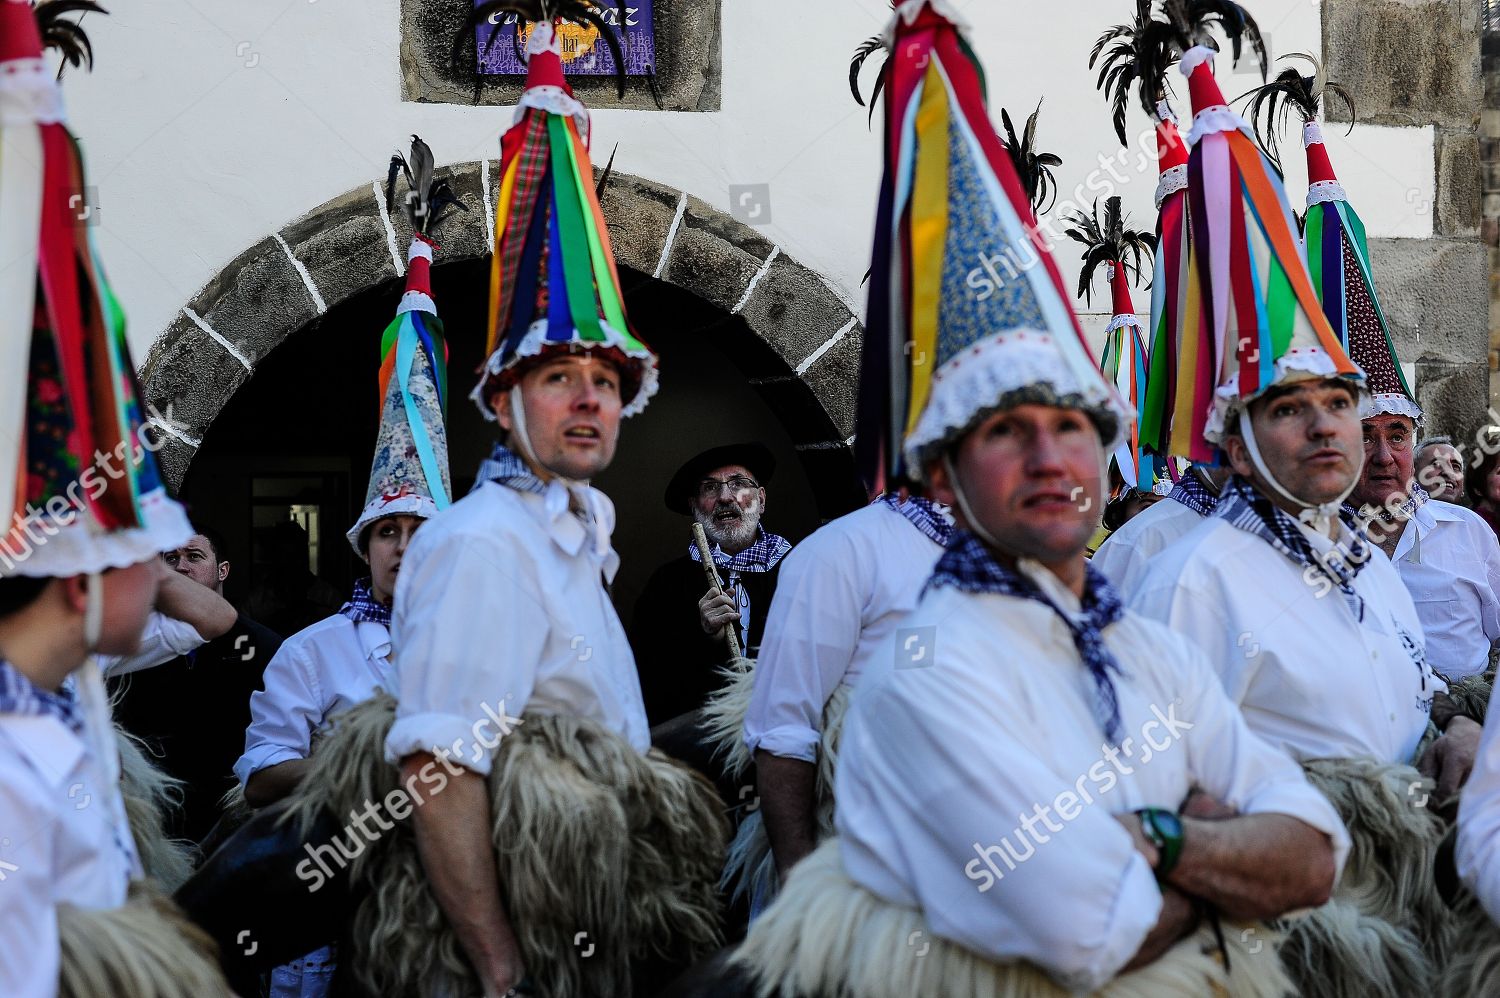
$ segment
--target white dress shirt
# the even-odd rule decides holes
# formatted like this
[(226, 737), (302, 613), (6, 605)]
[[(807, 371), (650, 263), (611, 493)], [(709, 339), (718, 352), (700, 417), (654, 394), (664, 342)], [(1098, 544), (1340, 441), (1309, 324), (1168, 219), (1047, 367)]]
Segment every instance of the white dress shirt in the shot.
[(110, 678), (156, 667), (198, 649), (207, 642), (191, 624), (167, 616), (157, 611), (152, 611), (149, 615), (137, 652), (126, 656), (98, 656), (99, 665), (105, 677)]
[(60, 956), (56, 910), (61, 902), (87, 909), (117, 908), (125, 903), (129, 878), (140, 873), (116, 784), (88, 749), (86, 741), (53, 716), (0, 715), (0, 924), (5, 927), (4, 945), (0, 945), (0, 994), (10, 998), (49, 998), (57, 993)]
[(391, 646), (389, 630), (383, 623), (356, 621), (336, 613), (286, 638), (263, 672), (264, 689), (253, 693), (250, 702), (252, 720), (246, 732), (246, 750), (235, 766), (235, 774), (243, 786), (255, 772), (286, 762), (310, 757), (312, 736), (326, 725), (331, 717), (369, 699), (379, 690), (395, 692), (394, 673), (389, 661)]
[(1392, 559), (1412, 598), (1425, 632), (1428, 659), (1436, 670), (1452, 680), (1474, 675), (1487, 670), (1491, 648), (1500, 637), (1500, 545), (1492, 529), (1473, 511), (1451, 503), (1430, 500), (1418, 506), (1412, 518), (1406, 522)]
[[(1122, 672), (1115, 679), (1121, 718), (1119, 746), (1109, 748), (1092, 711), (1094, 684), (1061, 617), (1040, 602), (997, 594), (972, 594), (947, 587), (928, 590), (899, 631), (930, 634), (929, 653), (904, 668), (879, 655), (857, 691), (845, 724), (836, 784), (837, 821), (845, 870), (856, 882), (895, 904), (918, 907), (932, 932), (994, 961), (1029, 960), (1069, 989), (1092, 992), (1114, 977), (1133, 956), (1159, 916), (1162, 896), (1151, 869), (1114, 816), (1149, 806), (1176, 810), (1195, 786), (1244, 813), (1278, 813), (1293, 816), (1330, 835), (1341, 870), (1349, 839), (1335, 811), (1289, 758), (1252, 734), (1196, 648), (1165, 628), (1130, 612), (1102, 633)], [(1065, 612), (1078, 613), (1078, 599), (1039, 564), (1022, 560), (1020, 566)]]
[(746, 714), (744, 737), (751, 752), (761, 749), (778, 756), (816, 762), (824, 706), (841, 683), (856, 685), (871, 655), (882, 648), (898, 622), (910, 612), (943, 549), (897, 511), (878, 502), (834, 520), (813, 533), (787, 554), (769, 611), (754, 675), (752, 699)]
[[(1370, 756), (1387, 763), (1409, 763), (1427, 726), (1434, 693), (1447, 689), (1424, 659), (1422, 626), (1411, 599), (1390, 561), (1374, 551), (1353, 585), (1365, 602), (1365, 620), (1357, 623), (1343, 596), (1317, 575), (1305, 582), (1303, 569), (1260, 538), (1212, 516), (1156, 558), (1131, 600), (1132, 609), (1166, 624), (1205, 652), (1233, 701), (1239, 703), (1252, 730), (1298, 759)], [(1303, 527), (1316, 554), (1323, 554), (1334, 546), (1328, 538)]]
[(1487, 723), (1484, 727), (1476, 760), (1460, 797), (1455, 860), (1460, 877), (1479, 899), (1492, 920), (1500, 922), (1500, 733), (1500, 723)]
[(1144, 577), (1153, 557), (1195, 528), (1204, 518), (1182, 503), (1166, 498), (1151, 505), (1108, 536), (1091, 558), (1091, 564), (1105, 575), (1124, 599), (1129, 600)]
[(405, 553), (396, 588), (392, 629), (398, 697), (397, 716), (385, 746), (392, 763), (420, 751), (443, 751), (474, 771), (487, 775), (501, 734), (496, 727), (527, 710), (592, 718), (623, 737), (642, 753), (650, 747), (650, 736), (633, 655), (605, 587), (619, 561), (608, 540), (614, 521), (613, 505), (598, 490), (590, 490), (594, 519), (587, 525), (568, 509), (568, 494), (555, 480), (543, 496), (487, 482), (424, 525)]

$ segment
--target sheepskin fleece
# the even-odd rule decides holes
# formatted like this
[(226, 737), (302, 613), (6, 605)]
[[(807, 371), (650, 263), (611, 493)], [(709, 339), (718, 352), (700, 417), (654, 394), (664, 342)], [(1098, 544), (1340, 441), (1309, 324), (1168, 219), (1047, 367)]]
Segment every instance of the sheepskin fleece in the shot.
[(226, 998), (232, 994), (218, 967), (217, 948), (210, 937), (186, 918), (176, 906), (153, 887), (139, 882), (133, 886), (125, 907), (93, 911), (64, 904), (57, 907), (61, 957), (58, 998)]
[(116, 738), (121, 764), (121, 791), (126, 817), (145, 874), (169, 895), (184, 883), (192, 873), (197, 852), (191, 843), (169, 838), (166, 832), (166, 821), (169, 810), (180, 807), (182, 781), (169, 776), (147, 758), (143, 743), (116, 725)]
[[(731, 844), (720, 885), (721, 889), (731, 891), (735, 900), (747, 894), (752, 898), (769, 898), (774, 895), (776, 880), (775, 862), (761, 812), (757, 810), (749, 815), (740, 825)], [(835, 689), (823, 711), (822, 723), (823, 739), (819, 749), (815, 788), (815, 798), (818, 841), (822, 841), (834, 834), (834, 781), (842, 729), (852, 690), (848, 684), (841, 684)], [(749, 681), (744, 681), (744, 698), (748, 702)], [(735, 742), (743, 749), (744, 738), (737, 736)]]
[[(594, 721), (527, 712), (498, 750), (488, 782), (500, 892), (530, 975), (539, 992), (553, 998), (630, 997), (632, 964), (654, 957), (687, 963), (711, 953), (720, 942), (715, 884), (728, 831), (713, 786), (690, 769), (653, 750), (644, 756)], [(341, 950), (341, 960), (366, 990), (382, 996), (475, 994), (480, 985), (428, 886), (409, 819), (364, 848), (351, 864), (355, 890), (362, 894), (351, 929), (353, 951)], [(294, 795), (286, 820), (307, 822), (324, 806), (343, 817), (397, 790), (399, 773), (383, 757), (385, 735), (394, 720), (395, 699), (383, 694), (342, 715), (313, 754), (311, 771)], [(447, 783), (438, 765), (429, 784), (413, 783), (414, 796), (432, 797)]]
[(1288, 939), (1282, 953), (1289, 973), (1306, 998), (1388, 998), (1431, 993), (1453, 937), (1453, 917), (1437, 889), (1433, 872), (1436, 853), (1444, 832), (1443, 820), (1425, 805), (1434, 785), (1411, 766), (1384, 764), (1370, 758), (1314, 759), (1303, 763), (1309, 779), (1334, 805), (1351, 836), (1351, 850), (1332, 901), (1304, 917), (1284, 923)]
[[(907, 998), (939, 995), (943, 998), (1064, 998), (1071, 994), (1030, 963), (998, 964), (932, 935), (919, 911), (891, 904), (857, 885), (843, 872), (836, 838), (828, 840), (794, 869), (778, 900), (752, 925), (747, 939), (731, 959), (757, 977), (759, 998), (781, 995), (803, 998)], [(1292, 991), (1276, 953), (1279, 938), (1268, 926), (1242, 927), (1226, 923), (1222, 930), (1233, 973), (1225, 973), (1212, 930), (1206, 927), (1148, 966), (1117, 978), (1096, 994), (1102, 998), (1190, 998), (1219, 995), (1235, 998), (1281, 998)]]

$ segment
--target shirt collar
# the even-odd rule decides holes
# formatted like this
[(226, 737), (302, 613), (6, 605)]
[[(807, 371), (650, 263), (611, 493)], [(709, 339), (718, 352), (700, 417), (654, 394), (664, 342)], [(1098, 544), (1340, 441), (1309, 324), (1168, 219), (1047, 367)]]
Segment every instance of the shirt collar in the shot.
[[(783, 537), (767, 532), (762, 525), (757, 524), (757, 538), (750, 546), (732, 556), (725, 554), (716, 542), (710, 554), (719, 568), (740, 573), (762, 573), (771, 571), (791, 549), (791, 543)], [(693, 561), (701, 561), (696, 544), (689, 542), (689, 555)]]
[(356, 635), (365, 658), (369, 660), (385, 660), (389, 658), (392, 648), (388, 624), (375, 621), (365, 620), (355, 622)]
[(489, 457), (482, 462), (475, 481), (475, 489), (492, 482), (515, 491), (541, 522), (552, 540), (569, 556), (577, 556), (592, 537), (593, 553), (607, 582), (612, 581), (619, 567), (619, 558), (609, 542), (614, 523), (613, 508), (604, 494), (584, 483), (575, 483), (570, 487), (558, 478), (543, 482), (533, 474), (523, 460), (498, 442)]

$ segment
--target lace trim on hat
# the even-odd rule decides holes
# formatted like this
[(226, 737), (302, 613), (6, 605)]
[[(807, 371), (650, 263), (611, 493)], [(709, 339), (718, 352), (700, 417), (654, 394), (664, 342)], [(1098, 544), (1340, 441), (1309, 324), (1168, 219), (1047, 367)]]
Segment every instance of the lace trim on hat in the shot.
[(1159, 210), (1163, 202), (1172, 194), (1187, 188), (1188, 184), (1188, 168), (1186, 164), (1181, 164), (1170, 168), (1161, 174), (1155, 193), (1155, 206)]
[(1345, 190), (1338, 180), (1328, 180), (1315, 182), (1309, 185), (1307, 196), (1307, 206), (1311, 207), (1317, 204), (1328, 202), (1347, 202), (1348, 198)]
[(1380, 415), (1392, 415), (1405, 416), (1419, 423), (1423, 417), (1423, 411), (1418, 404), (1401, 392), (1374, 394), (1362, 399), (1360, 406), (1360, 418), (1365, 419)]
[(1117, 392), (1100, 376), (1089, 384), (1080, 384), (1046, 333), (1022, 330), (993, 335), (950, 359), (935, 373), (927, 404), (903, 446), (909, 468), (921, 468), (944, 444), (961, 437), (994, 412), (1026, 404), (1039, 404), (1084, 410), (1098, 427), (1106, 453), (1118, 445), (1131, 416)]
[(90, 517), (76, 514), (65, 526), (59, 522), (63, 514), (54, 515), (44, 510), (25, 521), (33, 525), (30, 531), (16, 530), (0, 537), (0, 577), (65, 577), (131, 566), (186, 544), (195, 533), (183, 508), (159, 488), (142, 496), (138, 502), (143, 526), (104, 533)]
[[(1297, 381), (1341, 377), (1336, 361), (1320, 347), (1299, 347), (1290, 349), (1275, 362), (1272, 379), (1249, 398), (1240, 397), (1237, 372), (1224, 384), (1217, 388), (1204, 430), (1204, 439), (1216, 446), (1221, 441), (1225, 426), (1234, 413), (1243, 412), (1250, 402), (1271, 388)], [(1362, 403), (1366, 393), (1361, 374), (1357, 382)]]
[(606, 336), (604, 341), (594, 342), (578, 339), (574, 329), (574, 337), (566, 341), (550, 341), (546, 339), (548, 320), (542, 317), (531, 324), (513, 356), (502, 362), (503, 347), (493, 352), (487, 360), (480, 378), (470, 396), (488, 421), (497, 420), (487, 403), (495, 379), (527, 359), (549, 352), (569, 352), (585, 349), (615, 350), (634, 363), (640, 378), (640, 387), (622, 409), (621, 416), (628, 417), (641, 413), (659, 388), (659, 376), (656, 357), (648, 350), (627, 347), (625, 337), (601, 318), (600, 325)]
[(60, 88), (41, 58), (12, 60), (0, 67), (0, 125), (9, 126), (61, 123), (65, 122), (66, 116)]

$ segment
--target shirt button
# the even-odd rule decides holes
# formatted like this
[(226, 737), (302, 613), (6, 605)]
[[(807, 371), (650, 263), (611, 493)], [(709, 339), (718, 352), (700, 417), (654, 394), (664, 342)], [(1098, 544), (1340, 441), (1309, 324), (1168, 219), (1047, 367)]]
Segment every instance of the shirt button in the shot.
[(1396, 720), (1396, 716), (1394, 713), (1390, 714), (1390, 721), (1394, 722)]
[(1372, 659), (1378, 659), (1378, 650), (1372, 650), (1371, 655)]

